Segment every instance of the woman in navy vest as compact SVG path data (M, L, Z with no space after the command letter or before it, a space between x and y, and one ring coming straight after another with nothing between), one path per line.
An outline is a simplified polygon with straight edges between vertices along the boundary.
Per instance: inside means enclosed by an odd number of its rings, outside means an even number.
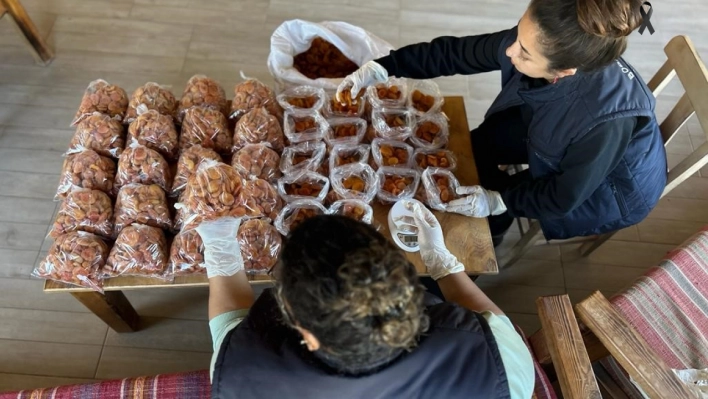
M424 79L461 74L465 75L501 70L502 89L479 127L470 133L481 186L461 187L458 194L462 197L450 203L450 211L474 217L488 217L496 246L516 216L539 219L546 239L556 239L598 234L617 230L640 222L657 203L666 183L667 171L665 151L654 112L655 100L635 69L620 57L626 48L628 35L641 24L641 0L533 0L515 28L495 33L464 37L440 37L428 43L409 45L364 65L341 84L337 93L351 88L354 93L362 87L383 82L390 76ZM499 169L499 165L529 164L528 170L511 176Z
M534 387L534 367L530 353L507 317L465 274L463 265L446 249L441 228L434 215L419 202L412 200L408 205L414 216L398 222L418 234L421 254L428 272L438 283L447 303L429 294L419 282L415 268L398 248L369 225L341 216L320 216L306 220L289 234L274 271L275 289L265 290L256 301L244 270L236 235L240 219L226 218L202 223L197 229L205 245L205 263L209 280L209 323L214 345L212 364L212 398L282 398L401 399L430 398L529 399Z

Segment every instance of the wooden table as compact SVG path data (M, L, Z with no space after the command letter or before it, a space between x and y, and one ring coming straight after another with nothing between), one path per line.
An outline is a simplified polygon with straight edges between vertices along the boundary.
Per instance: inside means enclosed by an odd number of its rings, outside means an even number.
M44 286L44 292L68 292L88 308L117 332L128 332L137 330L139 317L123 293L122 290L145 289L164 287L174 288L183 287L208 286L207 277L202 275L176 277L172 283L150 278L129 276L109 279L104 282L105 295L93 291L89 289L47 280ZM499 273L487 220L477 219L450 213L435 212L445 232L447 248L464 263L467 274L475 275ZM449 117L450 138L449 147L457 156L458 166L455 173L462 185L471 185L478 184L478 177L472 153L470 138L463 97L446 97L443 110ZM382 225L381 233L390 238L387 220L389 206L374 203L374 217ZM426 275L425 267L418 253L407 253L408 259L414 264L421 275ZM271 280L268 275L249 276L253 284L266 283Z

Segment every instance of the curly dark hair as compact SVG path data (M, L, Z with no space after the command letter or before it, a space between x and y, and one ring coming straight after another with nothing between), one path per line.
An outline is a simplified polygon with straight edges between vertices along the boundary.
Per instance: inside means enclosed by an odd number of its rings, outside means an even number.
M334 362L339 372L355 372L380 364L403 350L409 350L416 346L419 336L427 330L429 321L423 305L424 287L419 283L415 268L400 251L369 225L341 216L319 216L306 220L290 234L274 271L276 283L276 295L286 320L310 331L320 341L321 349L330 363Z
M641 24L640 8L643 0L532 0L529 6L530 17L540 28L539 40L544 54L549 61L549 70L561 70L575 68L587 72L594 71L608 65L623 54L627 46L627 36Z

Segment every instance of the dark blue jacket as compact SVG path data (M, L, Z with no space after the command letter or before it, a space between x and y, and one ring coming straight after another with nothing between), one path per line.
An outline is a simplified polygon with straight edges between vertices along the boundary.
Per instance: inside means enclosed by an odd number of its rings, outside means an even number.
M226 336L218 354L212 382L212 399L261 399L265 398L342 399L356 398L375 399L391 398L508 399L510 395L505 369L492 332L483 316L450 303L441 303L428 307L431 327L412 351L402 353L388 363L375 370L355 375L340 375L303 346L297 333L282 323L280 311L270 290L266 290L252 307L246 319Z
M523 76L503 53L516 39L516 29L511 29L499 47L502 78L502 90L488 111L487 116L514 106L525 104L532 109L532 118L529 125L528 142L529 169L534 180L563 173L559 166L569 145L581 139L597 125L617 118L638 117L637 126L622 159L589 198L562 217L539 218L546 239L556 239L597 234L613 231L635 224L644 219L657 203L666 184L667 172L666 157L661 136L654 112L655 99L636 71L622 58L595 73L578 73L541 88L526 88L522 82Z

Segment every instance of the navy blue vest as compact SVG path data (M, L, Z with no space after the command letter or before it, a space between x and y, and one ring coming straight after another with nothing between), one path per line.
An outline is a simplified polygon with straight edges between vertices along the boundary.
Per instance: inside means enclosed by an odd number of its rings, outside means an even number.
M653 95L634 68L621 58L595 73L578 73L541 88L527 89L521 82L522 76L503 52L516 40L517 30L513 28L498 50L502 76L502 90L488 111L487 116L511 107L526 103L533 111L528 133L529 170L535 180L564 172L559 167L568 146L577 141L601 123L623 117L640 117L624 156L619 164L588 199L564 217L539 220L546 239L557 239L598 234L617 230L637 223L644 219L657 203L666 184L667 174L666 154L654 111L655 101Z
M485 319L479 314L448 303L440 303L427 308L431 323L429 331L421 338L418 346L409 352L404 352L389 363L374 372L355 376L338 374L301 345L299 335L281 322L280 311L270 290L266 290L256 302L243 322L228 334L221 347L215 366L212 385L212 398L225 399L277 398L332 399L364 398L369 399L397 398L494 399L509 399L510 395L505 371L495 340Z

